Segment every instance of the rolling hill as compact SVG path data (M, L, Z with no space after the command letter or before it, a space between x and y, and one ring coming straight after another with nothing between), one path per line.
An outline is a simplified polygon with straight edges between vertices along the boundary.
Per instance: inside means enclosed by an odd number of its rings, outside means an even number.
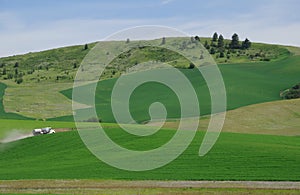
M298 82L300 70L300 56L291 56L284 59L273 62L265 62L234 64L225 64L219 65L225 84L227 94L227 109L231 110L249 105L272 101L281 100L279 92ZM131 96L131 113L137 122L144 122L150 119L148 112L149 105L156 101L162 102L169 109L168 118L180 118L180 107L176 96L165 85L154 83L146 83L138 87ZM96 108L99 116L103 122L114 122L114 118L110 106L110 98L113 87L117 79L110 79L99 82L96 93ZM207 86L197 69L180 69L190 81L195 89L198 96L201 113L201 115L206 115L210 113L210 98ZM72 88L61 92L69 98L72 96ZM89 85L81 87L83 91L89 91ZM180 88L184 88L184 86L177 86ZM79 102L84 104L86 102Z
M85 51L84 46L75 46L62 48L46 51L2 58L0 60L0 81L7 85L6 92L4 98L5 111L11 113L16 113L31 118L39 119L70 120L73 118L65 116L72 114L71 105L72 101L59 93L61 91L70 98L70 92L64 91L72 86L72 81L83 57L89 52L96 43L90 43ZM219 53L212 55L219 66L223 74L229 97L229 109L237 108L241 106L268 101L278 100L278 94L280 90L286 89L299 82L293 75L297 74L299 60L297 54L299 48L257 43L252 43L252 47L247 50L238 50L229 51L230 59L218 57ZM125 66L129 67L137 63L149 60L162 60L166 63L183 69L182 70L191 80L196 88L203 90L204 85L202 78L195 78L198 73L194 70L187 69L188 65L185 59L171 52L165 52L164 56L159 49L140 48L123 55L130 55L126 61L121 54L112 64L114 68L108 69L105 73L105 78L111 78L118 77ZM199 55L199 51L194 50L196 43L188 39L177 38L167 39L166 44L172 44L179 49L190 52L195 56ZM100 106L106 113L98 113L104 121L112 121L110 113L106 111L105 105L108 101ZM172 110L171 118L178 117L177 109L173 107L174 101L171 106ZM209 106L202 102L203 110L203 114L209 113ZM104 81L99 85L110 87L114 79L111 81ZM23 80L21 84L16 83L17 75L21 75ZM137 121L144 121L148 119L144 113ZM141 93L136 93L135 97L146 95L141 87ZM202 45L205 41L210 41L210 38L201 38ZM275 83L279 74L281 78L282 82ZM240 98L244 93L249 100L243 100L246 98ZM139 112L145 108L140 107L136 115L140 116ZM282 76L292 73L292 78ZM159 91L162 86L154 86ZM267 57L270 61L262 62ZM151 42L159 42L162 40L154 40ZM285 71L283 75L280 75L280 71ZM126 44L121 41L116 44ZM207 101L207 97L200 97ZM12 78L7 78L10 73ZM225 40L226 44L230 40ZM245 88L249 85L249 89ZM132 109L136 109L134 105ZM273 85L271 80L274 80ZM103 98L106 98L106 93ZM170 98L165 100L170 101ZM277 72L271 72L277 70Z
M0 143L0 180L39 179L113 179L136 180L250 180L299 181L300 146L299 127L299 100L281 100L280 92L299 83L300 63L299 48L253 43L253 47L246 51L231 51L229 59L220 58L218 53L213 56L217 62L225 83L227 95L228 114L223 131L210 153L202 158L197 155L208 119L206 115L210 113L210 98L206 84L196 68L190 69L185 59L171 52L165 55L158 55L162 51L158 49L141 48L124 54L131 56L125 60L122 55L112 62L113 69L109 69L104 80L99 81L96 93L96 108L105 128L107 135L123 147L135 150L147 150L159 147L171 139L175 131L171 128L176 128L180 114L179 102L175 94L164 85L153 82L146 83L138 87L131 96L130 103L131 115L140 123L147 123L150 118L148 111L149 105L154 102L159 101L165 105L168 111L168 119L164 128L151 136L139 137L126 133L116 125L110 106L110 97L113 86L124 67L130 67L136 63L153 59L160 60L164 58L165 62L178 68L189 79L196 91L199 101L201 113L200 127L193 141L185 152L170 164L151 171L135 172L124 171L112 167L104 163L91 154L82 142L75 127L71 113L72 81L80 63L85 54L91 49L95 42L86 49L82 46L76 46L23 55L4 58L0 59L0 73L2 72L0 79L0 139L4 137L11 132L17 131L29 133L31 129L43 126L72 130L51 135L32 137L9 143ZM7 78L8 74L14 72L18 67L18 74L22 73L23 82L16 84L18 78ZM194 52L192 47L194 43L182 43L178 37L173 39L178 41L178 47L185 45L187 50ZM76 102L84 109L89 110L85 106L85 102ZM88 85L81 86L86 93L90 90ZM91 123L86 123L89 129L94 125ZM258 55L250 60L249 55ZM203 42L209 39L201 38ZM2 75L5 67L6 74ZM181 89L185 86L178 84ZM121 65L113 65L122 62Z

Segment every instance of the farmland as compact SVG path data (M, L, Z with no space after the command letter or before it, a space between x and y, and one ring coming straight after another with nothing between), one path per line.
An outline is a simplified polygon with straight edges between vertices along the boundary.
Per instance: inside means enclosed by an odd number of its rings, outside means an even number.
M288 88L298 82L299 78L300 64L300 56L291 56L284 59L273 62L265 62L234 64L225 64L219 65L225 84L227 96L227 109L230 110L249 105L265 102L280 100L280 92ZM131 112L137 121L141 122L149 120L148 109L149 106L152 102L159 101L165 104L168 111L169 108L168 118L179 118L180 114L180 109L178 100L175 94L170 91L165 85L154 83L147 83L140 86L134 92L131 97ZM99 82L96 93L96 107L99 117L105 122L114 122L114 120L110 106L110 98L112 89L117 79L110 79ZM210 98L206 84L203 78L197 69L180 69L190 81L195 89L198 96L201 113L202 115L206 115L210 113ZM72 88L61 92L68 97L71 98L72 94ZM88 86L83 86L88 88L82 90L89 91ZM151 89L151 95L149 95L149 89ZM177 86L182 88L184 86Z
M29 138L15 142L1 145L1 158L0 179L75 179L95 179L99 178L104 179L155 180L269 180L276 181L280 180L297 181L300 176L299 166L300 158L299 154L300 144L300 137L294 137L263 135L256 135L229 133L222 133L217 143L208 155L204 157L197 156L201 141L203 136L203 132L198 132L195 138L187 150L178 158L171 163L163 167L151 171L135 172L125 171L113 168L94 157L82 143L76 131L72 131L52 135ZM171 138L174 130L162 130L152 136L135 139L131 135L124 133L118 128L110 128L105 132L119 144L125 147L132 149L147 150L159 146Z
M159 185L151 189L146 184L149 180L174 182L187 181L294 181L298 182L300 177L300 162L299 99L291 100L282 100L280 96L281 92L299 83L300 61L299 48L253 43L253 49L231 53L230 61L214 56L224 80L227 96L227 116L222 133L211 151L205 157L199 157L198 152L208 124L211 104L209 92L204 79L196 68L189 69L186 60L173 53L163 56L168 64L177 67L191 82L198 96L201 113L199 128L191 144L180 156L169 164L154 170L138 172L132 172L114 168L97 159L85 146L76 130L72 114L72 102L86 111L90 110L85 103L72 98L72 80L84 55L88 52L80 45L1 59L0 63L5 63L8 71L12 71L15 63L19 62L19 71L26 72L35 69L33 73L23 75L24 81L18 84L2 75L0 85L0 141L13 134L28 134L35 128L50 126L64 131L53 135L31 137L13 142L0 144L0 184L11 186L12 191L1 191L5 193L25 192L38 193L37 189L23 186L41 181L49 193L69 193L81 186L88 188L86 182L94 186L103 185L108 182L115 193L165 193L166 188ZM105 79L99 81L96 91L96 110L107 135L119 145L132 150L144 151L160 147L172 138L179 123L180 113L179 101L174 92L162 84L151 82L139 86L130 97L130 111L133 117L141 126L137 126L142 132L144 125L151 119L148 110L150 105L157 101L163 103L168 111L167 120L162 129L151 136L140 137L124 132L115 122L111 108L111 92L113 87L124 68L134 63L150 60L151 52L155 53L154 58L158 60L159 49L145 48L139 51L135 49L128 59L118 58L110 65L116 68L108 70ZM232 184L232 188L222 189L207 189L183 186L173 189L174 193L219 193L238 194L247 192L246 187ZM253 193L298 193L297 189L288 190L281 188L277 191L253 188ZM56 188L45 185L45 180L62 183L73 189ZM271 60L265 61L259 56L251 61L247 56L262 51ZM128 189L122 188L125 182L134 182L138 186ZM90 132L96 123L90 122L83 122ZM90 91L90 85L81 86L84 95ZM113 66L119 62L125 63L120 66ZM100 186L103 194L109 193ZM183 83L177 87L185 88ZM75 180L80 183L71 184ZM46 59L44 64L41 58ZM149 125L156 126L155 122ZM142 190L137 192L136 187ZM20 180L18 184L14 180Z
M84 50L84 46L76 46L61 48L40 52L8 57L0 59L0 73L5 70L5 75L0 75L0 80L7 85L6 93L4 97L5 111L12 113L16 113L30 118L39 119L64 118L61 120L72 119L72 117L63 117L72 114L71 105L72 102L58 92L63 91L63 94L70 98L71 92L72 82L83 58L91 49L96 43L91 43L88 50ZM298 82L296 77L299 59L297 55L299 48L257 43L253 43L249 50L237 50L230 54L230 59L217 58L217 54L212 56L218 64L224 78L228 96L228 109L233 109L238 107L260 102L271 101L281 99L278 95L280 91L289 88ZM104 95L97 93L99 97L104 99L105 103L98 103L98 110L104 110L98 113L103 120L107 122L113 121L109 108L105 108L109 102L106 101L109 95L107 92L112 86L125 67L129 67L135 64L150 60L162 60L168 64L182 69L181 70L190 80L203 101L201 102L203 114L209 113L209 102L206 101L209 97L206 92L205 83L196 69L187 69L189 63L177 54L168 51L166 55L161 55L160 49L155 49L141 48L143 49L129 51L129 58L125 61L122 55L113 61L110 68L105 72L104 79L114 78L99 83L98 92L103 92L104 87L106 91ZM194 57L199 55L196 45L197 44L182 38L171 38L167 40L166 45L172 45L179 50L189 53ZM148 84L142 87L133 95L137 98L146 96L146 100L151 98L147 96L147 87L154 87L152 91L158 92L165 91L166 87L157 85L155 86ZM6 78L10 71L11 75L15 69L18 69L18 73L23 75L23 82L17 85L14 80ZM170 117L174 118L178 117L178 109L173 106L176 102L173 97L161 101L170 101L173 113ZM141 122L149 119L145 114L139 115L144 110L141 106L138 111L132 111L138 115L137 121ZM263 58L259 55L267 56L271 61L262 62ZM201 44L209 40L209 38L201 38ZM255 55L258 56L250 60L249 55ZM162 40L153 40L148 43L160 42ZM269 72L268 69L273 69L277 72ZM122 46L125 42L117 42ZM14 67L18 61L18 67ZM140 103L136 102L138 108ZM113 49L108 46L108 50ZM201 94L199 90L204 90ZM284 70L283 74L279 73ZM182 48L184 44L186 48ZM278 76L281 80L277 80Z

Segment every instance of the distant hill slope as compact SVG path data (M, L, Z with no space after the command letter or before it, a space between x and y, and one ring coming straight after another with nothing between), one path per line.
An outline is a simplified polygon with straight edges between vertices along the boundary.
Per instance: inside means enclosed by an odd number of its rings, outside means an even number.
M280 95L280 91L295 83L297 83L299 79L300 67L300 56L292 56L285 59L272 62L246 63L238 64L225 64L219 65L225 84L227 94L227 109L230 110L249 105L254 104L273 101L281 99ZM131 96L131 105L130 107L132 116L139 122L149 121L150 117L148 113L148 109L151 103L158 101L163 103L166 107L168 111L168 118L180 118L180 106L176 95L165 86L157 83L148 83L140 86ZM116 79L112 79L108 80L100 81L96 93L96 107L99 117L105 122L114 122L114 117L111 110L111 106L110 96ZM198 96L201 113L201 115L206 115L210 113L210 96L206 84L197 69L180 69L192 83ZM72 96L72 89L61 92L71 99ZM88 90L88 86L84 86L81 90ZM184 89L184 86L177 86L183 89Z
M38 119L45 119L61 117L72 114L71 105L72 101L58 92L72 87L72 82L76 72L83 58L92 48L97 43L90 43L87 49L82 45L62 48L22 55L0 58L0 82L4 82L8 87L5 91L4 100L4 107L6 112L11 112ZM268 101L277 100L279 91L290 87L299 82L299 78L294 76L299 73L299 61L297 56L299 48L274 45L257 43L252 43L252 48L245 50L238 49L230 51L230 57L220 58L218 51L213 56L217 63L223 64L220 67L225 80L226 87L228 88L229 102L229 109L233 109L241 106ZM169 64L179 68L194 80L196 88L199 87L192 75L199 75L193 70L188 70L189 62L176 53L162 51L160 48L149 49L149 48L143 47L129 51L125 55L131 56L127 58L121 55L111 63L110 67L105 73L104 78L118 77L125 68L147 60L161 60ZM174 44L179 49L186 50L193 54L195 58L201 58L201 53L192 48L197 43L192 40L187 41L181 38L166 38L166 44ZM104 120L111 121L110 112L104 112L108 114L99 113ZM208 103L203 108L203 114L209 113ZM173 112L172 118L177 117L178 109L172 108ZM147 120L147 116L136 114L141 118L137 121L142 121ZM210 42L211 38L200 38L203 45L205 41ZM72 119L72 117L65 117L61 120ZM142 105L137 113L144 109ZM119 44L125 44L125 41L120 41ZM147 92L139 93L147 96ZM263 62L267 57L270 61ZM161 42L161 39L152 41ZM109 83L114 81L106 81ZM171 108L173 104L171 100Z
M53 82L68 82L72 81L79 66L82 60L90 50L94 47L96 43L91 43L86 50L85 45L74 46L61 48L15 56L0 58L0 80L11 80L21 84L23 82L28 83ZM290 55L289 50L284 46L256 43L252 43L251 48L245 50L239 49L225 49L225 56L221 58L218 49L215 54L211 54L217 63L241 63L262 61L264 60L273 61L278 60ZM128 52L130 54L135 54L129 58L125 64L123 63L124 59L120 56L120 60L116 59L114 63L118 63L122 66L132 66L136 63L138 63L152 59L160 60L165 62L178 60L178 63L171 63L171 65L182 67L188 67L189 63L185 61L177 54L170 54L159 49L138 48ZM189 52L193 53L194 44L196 44L195 40L186 41L186 39L176 38L175 39L176 47L181 50L189 50ZM109 78L117 76L122 68L121 66L117 68L113 68L109 71L107 71L105 77ZM201 43L207 42L211 42L211 38L201 38ZM201 53L197 50L194 57L201 58ZM167 42L174 38L166 38L166 44L171 44ZM126 41L119 41L119 44L124 44ZM160 40L147 41L150 42L156 42ZM229 40L225 40L225 43L229 43Z

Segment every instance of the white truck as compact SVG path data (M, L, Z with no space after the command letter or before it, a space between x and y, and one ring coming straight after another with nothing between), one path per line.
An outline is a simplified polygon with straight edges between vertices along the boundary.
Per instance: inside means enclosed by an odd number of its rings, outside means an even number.
M55 133L55 130L50 127L46 127L44 128L38 129L34 129L32 132L34 136L39 135L47 134L51 134Z

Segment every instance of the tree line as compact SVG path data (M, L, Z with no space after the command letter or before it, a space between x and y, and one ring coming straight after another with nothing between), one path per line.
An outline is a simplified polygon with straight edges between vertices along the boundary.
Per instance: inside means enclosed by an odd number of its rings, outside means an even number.
M239 35L236 33L233 34L230 41L228 42L227 40L225 43L225 40L222 34L218 35L218 34L216 31L212 36L210 44L206 39L204 46L210 53L211 54L220 53L218 57L222 58L225 57L225 50L228 50L228 52L226 53L229 54L230 52L229 50L231 50L239 49L244 50L249 49L251 46L251 41L247 38L243 41L241 42L239 39ZM227 57L228 58L229 56L227 55Z

